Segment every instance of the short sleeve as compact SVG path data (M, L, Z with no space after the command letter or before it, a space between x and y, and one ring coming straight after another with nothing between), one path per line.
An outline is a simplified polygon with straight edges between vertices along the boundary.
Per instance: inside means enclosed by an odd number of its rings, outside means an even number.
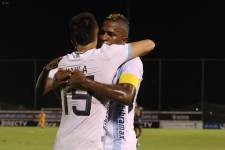
M130 44L118 45L115 44L109 45L104 44L102 47L102 49L104 53L105 57L109 58L110 59L113 66L117 68L123 63L127 61L130 57L131 51L132 50Z
M58 70L58 68L56 68L51 70L50 71L48 77L49 78L53 79L54 77L54 76Z
M119 83L128 83L134 85L136 88L139 87L141 80L142 82L143 74L143 64L141 60L139 59L141 58L134 58L136 59L132 59L127 62L121 66L120 72Z

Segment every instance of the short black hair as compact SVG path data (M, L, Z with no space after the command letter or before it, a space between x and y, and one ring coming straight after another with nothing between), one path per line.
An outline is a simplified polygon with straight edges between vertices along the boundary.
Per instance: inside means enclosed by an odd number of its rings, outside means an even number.
M104 19L107 20L114 22L119 22L123 24L123 26L124 24L126 28L129 33L129 21L123 14L116 12L114 12L110 14Z
M85 45L90 43L94 41L96 37L97 32L95 31L98 29L98 25L96 20L93 14L88 12L82 12L77 15L73 17L72 18L69 23L69 28L71 39L74 42L79 45Z

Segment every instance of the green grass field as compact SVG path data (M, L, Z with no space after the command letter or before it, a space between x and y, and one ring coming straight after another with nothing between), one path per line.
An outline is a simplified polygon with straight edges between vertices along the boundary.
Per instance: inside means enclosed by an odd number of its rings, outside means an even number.
M225 130L204 130L176 129L144 129L143 134L140 140L141 144L138 150L225 150ZM47 128L43 129L32 127L0 127L0 150L51 150L53 145L57 129L58 128Z

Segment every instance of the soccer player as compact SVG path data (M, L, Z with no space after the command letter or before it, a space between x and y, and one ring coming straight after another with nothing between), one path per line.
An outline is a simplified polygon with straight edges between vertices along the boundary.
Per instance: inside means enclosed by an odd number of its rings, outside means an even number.
M134 121L134 106L142 78L143 74L143 65L139 57L137 57L128 61L119 68L115 77L114 78L113 83L118 85L126 89L130 88L126 94L131 96L133 100L126 103L130 105L124 105L120 103L116 102L111 102L110 104L108 117L106 120L105 127L106 133L104 141L104 150L112 150L116 149L131 150L136 150L136 140L133 123ZM106 43L117 44L123 44L128 42L129 23L127 18L121 14L114 13L109 15L105 20L102 28L103 34L101 39Z
M76 90L79 89L85 89L85 87L78 87L74 82L74 78L76 70L82 71L87 77L93 80L88 80L90 84L94 80L97 82L102 82L106 84L111 84L117 69L122 63L138 56L151 52L155 46L154 42L149 39L122 45L110 45L104 44L100 49L96 49L97 43L98 26L93 15L89 13L82 13L73 17L70 23L71 42L74 48L74 52L63 57L59 63L57 72L50 75L53 79L53 84L55 88L61 88L61 93L62 105L63 111L60 126L58 130L54 148L56 150L102 150L103 146L101 140L103 133L103 125L107 110L106 107L108 101L97 94L91 95L92 93L82 90ZM121 92L117 93L121 95Z
M118 85L108 85L99 83L92 81L87 81L90 83L86 83L87 79L85 80L83 75L79 72L74 73L73 78L78 81L74 84L78 84L77 82L85 89L95 94L109 98L112 100L109 105L107 117L104 124L105 136L103 141L104 145L104 150L115 150L119 149L128 150L136 150L136 138L134 130L134 111L136 99L143 73L143 65L139 57L130 60L122 65L117 71L117 73L114 78L113 83ZM100 34L100 40L104 43L109 45L114 44L120 44L122 45L126 43L128 39L129 25L128 19L124 15L117 13L113 13L105 18ZM118 94L119 92L124 94Z

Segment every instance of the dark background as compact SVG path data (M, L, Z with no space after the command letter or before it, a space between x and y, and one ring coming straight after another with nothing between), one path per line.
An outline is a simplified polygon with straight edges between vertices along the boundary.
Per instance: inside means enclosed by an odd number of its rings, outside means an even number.
M155 110L197 110L203 110L203 107L225 105L224 79L225 57L223 39L224 41L224 24L225 12L223 5L219 1L211 0L186 0L178 1L172 0L168 1L162 0L147 1L125 0L77 0L69 1L19 0L0 0L0 47L1 53L0 57L1 75L1 96L0 100L2 108L17 106L28 109L38 109L42 107L60 107L60 103L50 94L44 99L38 100L34 98L34 84L44 64L53 58L63 55L71 51L67 29L67 23L72 16L82 11L89 11L95 14L100 24L105 16L114 11L120 12L126 15L130 21L130 41L146 38L152 38L156 43L155 51L151 54L142 58L144 65L144 78L137 101L146 109Z
M82 11L88 11L93 12L100 24L105 15L113 11L119 11L129 17L131 26L130 35L132 41L149 37L155 40L157 44L157 49L153 55L145 56L151 58L224 58L225 54L223 51L224 47L223 43L224 27L224 22L223 20L225 11L222 4L214 0L188 0L178 1L172 0L167 2L163 0L148 1L122 0L81 0L55 1L33 0L1 0L1 10L0 14L1 20L0 33L1 45L0 49L4 49L0 58L42 58L51 58L65 53L68 48L67 23L72 16Z

